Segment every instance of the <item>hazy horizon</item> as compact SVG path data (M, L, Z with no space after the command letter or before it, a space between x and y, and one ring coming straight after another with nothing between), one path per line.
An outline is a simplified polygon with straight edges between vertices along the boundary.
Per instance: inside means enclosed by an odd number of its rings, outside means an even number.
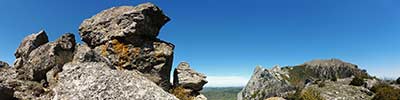
M206 74L209 82L206 87L221 87L242 86L246 84L256 66L260 65L268 69L275 65L288 66L297 65L315 59L324 59L337 58L357 65L362 69L366 69L369 74L382 78L396 78L400 76L400 19L400 1L392 0L346 0L324 1L302 0L295 1L287 0L241 0L237 1L223 0L216 1L212 0L190 1L181 0L173 1L141 0L108 0L104 1L92 0L71 0L65 1L43 0L33 1L18 0L0 1L0 11L6 15L0 16L0 33L4 36L0 37L2 48L0 48L0 61L7 61L11 66L15 59L14 53L24 37L44 29L48 34L50 42L54 40L63 34L69 32L74 33L77 41L81 43L77 28L83 20L101 11L115 6L128 5L133 6L146 2L151 2L159 6L171 19L161 30L158 38L175 44L173 68L183 61L189 62L196 71Z

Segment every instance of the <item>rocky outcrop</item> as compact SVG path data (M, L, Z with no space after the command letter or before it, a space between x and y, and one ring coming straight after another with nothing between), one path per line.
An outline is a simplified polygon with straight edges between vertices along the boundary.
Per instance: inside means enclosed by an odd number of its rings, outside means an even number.
M317 84L313 84L306 87L301 91L304 92L311 90L316 93L320 95L324 100L371 100L373 96L374 93L367 89L367 88L349 85L347 84L342 84L335 82L329 81L328 81L321 83ZM325 84L322 86L318 84L320 84Z
M335 78L345 78L349 77L354 76L368 77L368 74L364 71L360 69L359 70L357 65L341 61L342 60L336 59L330 59L326 60L315 60L308 62L298 66L304 66L305 68L305 70L309 71L312 75L318 78L332 79Z
M43 30L40 31L40 32L33 34L30 35L24 38L17 49L15 53L16 61L14 63L14 67L19 68L23 66L25 61L29 61L27 59L29 55L33 50L46 43L49 42L48 37L45 31Z
M108 99L159 100L178 100L173 94L167 92L172 88L170 80L170 74L172 65L174 45L157 38L159 31L164 24L170 20L158 7L150 3L144 3L135 7L129 6L114 7L110 9L103 11L91 18L85 20L81 25L79 29L83 44L76 44L74 35L70 33L64 34L53 42L49 42L46 32L42 31L28 36L22 42L15 54L17 59L14 64L15 67L9 68L7 64L0 63L0 99L44 100L95 99ZM205 96L199 93L203 86L207 83L205 75L195 72L188 65L176 68L176 86L183 87L187 90L190 90L191 96L196 100L206 100Z
M257 66L253 73L252 77L251 78L247 84L243 89L238 95L238 100L261 100L270 97L278 96L283 97L287 96L290 93L294 93L295 89L289 82L285 80L281 77L280 73L282 73L279 67L277 66L272 70L265 69L258 66Z
M190 65L186 62L181 62L175 70L174 73L174 86L181 86L185 88L192 89L190 90L198 91L202 90L203 86L208 82L205 75L201 73L199 73L190 68Z
M292 66L286 66L282 68L277 66L270 70L257 67L248 83L238 95L239 100L256 100L265 99L269 97L277 96L286 98L291 95L292 95L301 89L319 81L323 80L331 80L336 82L334 83L345 83L344 85L348 85L352 78L357 77L369 78L370 76L363 70L359 69L356 65L349 63L336 59L329 59L327 60L314 60L300 65ZM371 87L370 85L365 87Z
M189 94L192 98L193 96L195 100L207 100L207 98L198 91L200 91L202 90L204 85L208 82L205 75L197 72L191 68L190 67L189 63L185 62L181 62L178 66L174 71L174 79L173 81L174 87L180 87L184 88L186 92L189 92Z
M158 34L160 29L169 19L158 7L150 3L144 3L146 4L141 4L135 7L129 6L114 7L104 11L84 21L81 25L79 30L83 41L87 43L88 47L93 48L93 51L101 56L115 68L118 69L137 70L143 73L144 75L157 84L167 90L171 89L170 77L170 73L172 65L173 53L174 45L170 43L157 39ZM97 56L90 53L91 51L85 56Z
M64 65L63 71L58 74L59 81L57 85L53 88L54 94L52 99L56 100L63 99L61 100L80 99L91 99L102 100L106 99L117 100L129 100L127 99L136 100L179 100L172 95L166 92L151 81L146 78L142 76L140 72L124 70L111 70L107 64L99 62L92 62L88 63L79 63L75 64L71 63Z
M105 10L89 19L87 19L83 22L79 28L80 34L82 36L82 40L86 42L91 48L101 45L114 39L119 38L125 41L129 41L135 43L139 43L143 41L139 38L149 38L153 39L157 37L160 29L164 24L170 20L162 11L162 10L153 4L149 3L145 3L134 7L130 6L126 6L114 7L110 9Z
M54 75L58 72L61 71L61 67L67 62L71 62L73 57L73 53L75 49L75 37L72 33L67 33L62 36L55 41L50 43L45 44L33 50L32 51L27 58L22 58L28 60L24 62L23 66L17 68L18 70L18 78L24 80L38 81L39 82L43 80L47 81L48 82L47 78L49 78L53 76L46 77L46 73L47 75L50 70L56 70L51 72L54 72L48 74Z

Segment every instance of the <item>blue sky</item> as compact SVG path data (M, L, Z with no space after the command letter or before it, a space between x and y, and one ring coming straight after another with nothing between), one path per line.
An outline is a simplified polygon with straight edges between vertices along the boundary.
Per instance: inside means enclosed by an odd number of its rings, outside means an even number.
M63 0L1 0L0 5L0 35L0 60L11 63L15 60L13 53L25 36L43 29L47 31L51 42L66 32L73 32L79 41L78 28L83 20L103 10L114 6L127 5L135 5L146 2L152 2L159 6L172 20L162 28L159 37L176 45L174 63L174 67L181 61L187 61L197 70L209 76L209 86L232 86L243 85L247 81L256 65L260 65L269 68L274 65L295 65L314 59L338 58L359 65L362 69L367 69L370 74L382 77L400 77L400 5L400 1L396 0L148 0ZM225 80L218 83L217 80Z

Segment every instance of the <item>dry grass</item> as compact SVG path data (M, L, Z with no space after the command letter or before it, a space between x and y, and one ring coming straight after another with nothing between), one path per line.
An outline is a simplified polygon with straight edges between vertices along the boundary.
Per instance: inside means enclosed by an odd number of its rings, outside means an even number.
M194 100L194 97L192 96L190 96L190 92L185 91L185 89L183 87L179 86L180 87L176 87L170 90L170 94L171 93L177 97L178 99L183 100Z

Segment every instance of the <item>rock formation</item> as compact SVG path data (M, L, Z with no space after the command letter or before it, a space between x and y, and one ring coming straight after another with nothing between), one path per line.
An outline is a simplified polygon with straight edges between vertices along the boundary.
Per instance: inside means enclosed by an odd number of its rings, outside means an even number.
M135 7L129 6L114 7L104 11L84 21L79 28L80 34L84 42L97 53L104 57L112 64L114 68L119 69L137 70L143 73L144 75L157 84L167 90L171 87L169 74L172 67L173 53L174 45L170 43L157 39L158 34L161 27L170 20L158 7L150 3L145 3Z
M270 70L262 68L259 66L257 66L253 73L252 77L251 78L247 84L243 89L238 95L238 100L261 100L270 97L278 96L282 97L287 96L289 92L290 93L294 92L295 88L291 86L289 82L283 79L282 79L279 68L277 65L274 69L276 70Z
M180 87L184 88L187 93L188 91L190 95L196 98L194 99L197 100L206 100L205 96L201 94L198 92L202 90L204 85L208 82L205 75L201 73L199 73L189 67L191 66L186 62L181 62L178 66L174 71L174 87Z
M292 95L301 90L305 88L314 87L319 85L314 85L321 81L336 81L342 79L350 78L350 80L354 77L371 78L364 70L358 69L357 65L349 63L336 59L329 59L327 60L314 60L300 65L294 66L288 66L281 68L277 66L270 70L257 67L256 68L251 78L247 84L243 89L238 95L238 100L258 100L276 96L287 98ZM346 88L354 87L349 85L350 81L346 81L345 84L336 84L340 82L330 82L329 86L333 85L337 88L330 90L327 89L322 93L324 98L329 99L336 98L335 96L344 96L339 94L334 96L329 96L323 93L332 93L335 89L339 90L343 87L348 87ZM354 97L354 99L361 99L370 98L372 95L363 94L359 94L363 97ZM363 87L358 87L362 90L369 90ZM359 90L347 90L350 92Z
M25 100L48 100L52 99L56 100L85 99L123 99L146 100L178 100L173 94L167 92L172 88L176 88L171 85L170 78L173 56L174 45L157 38L159 31L164 24L170 20L158 7L150 3L145 3L134 7L128 6L115 7L105 10L94 16L84 21L79 28L80 35L85 43L79 45L75 41L75 36L70 33L64 34L53 42L49 42L47 34L44 30L25 37L15 53L16 60L13 67L9 68L8 64L0 62L0 100L20 99ZM199 92L206 83L205 75L198 73L186 66L177 68L176 71L177 81L176 86L181 86L192 91L196 100L207 100Z
M121 70L110 70L108 65L104 63L98 62L90 62L86 63L69 63L63 66L63 71L58 74L58 84L53 88L54 94L52 99L56 100L63 99L61 100L78 99L76 100L85 99L89 99L102 100L106 99L111 100L130 100L128 99L135 100L177 100L173 95L168 93L146 78L142 76L140 72L135 71Z
M325 81L325 82L317 84L313 84L304 88L302 91L302 92L306 92L312 90L316 93L320 95L324 100L371 100L373 96L373 93L369 90L367 88L349 85L347 84L341 84L338 82L329 81ZM324 84L324 86L319 86L319 84Z

